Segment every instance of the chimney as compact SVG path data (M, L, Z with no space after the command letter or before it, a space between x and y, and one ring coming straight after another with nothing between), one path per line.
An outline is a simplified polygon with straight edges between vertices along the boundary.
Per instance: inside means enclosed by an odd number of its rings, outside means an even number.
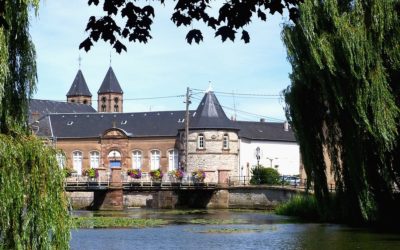
M260 118L260 122L264 123L265 122L265 118Z
M285 132L289 131L289 124L286 120L283 125L284 129L284 131L287 131Z

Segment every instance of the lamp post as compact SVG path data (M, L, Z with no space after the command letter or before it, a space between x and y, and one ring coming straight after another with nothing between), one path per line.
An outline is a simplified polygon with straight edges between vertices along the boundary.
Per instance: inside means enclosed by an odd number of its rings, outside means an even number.
M260 147L257 147L256 150L256 156L257 162L257 166L259 166L260 156Z
M257 163L256 170L258 183L259 185L261 181L260 176L259 162L260 160L260 147L257 147L256 150L256 155Z

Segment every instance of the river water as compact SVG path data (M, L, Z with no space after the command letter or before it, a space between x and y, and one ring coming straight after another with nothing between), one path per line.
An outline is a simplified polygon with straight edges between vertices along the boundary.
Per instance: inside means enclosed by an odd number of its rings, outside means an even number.
M340 225L330 224L301 223L294 221L290 218L260 211L219 210L159 210L131 209L119 212L97 212L77 211L73 213L78 216L107 216L141 218L155 218L167 220L168 224L160 227L137 229L81 229L72 231L71 249L105 249L109 250L118 249L190 249L201 250L216 249L220 250L229 249L310 249L326 250L333 249L368 249L372 250L381 249L400 249L400 234L381 233L359 228L352 228Z

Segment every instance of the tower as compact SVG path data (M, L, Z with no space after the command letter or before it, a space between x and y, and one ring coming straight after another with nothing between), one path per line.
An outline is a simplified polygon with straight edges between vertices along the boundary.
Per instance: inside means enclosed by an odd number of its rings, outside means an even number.
M73 82L66 96L67 98L67 102L72 103L80 103L90 105L92 104L92 95L89 90L83 75L82 71L79 69Z
M123 92L117 79L111 66L110 66L102 83L98 91L98 112L123 112Z

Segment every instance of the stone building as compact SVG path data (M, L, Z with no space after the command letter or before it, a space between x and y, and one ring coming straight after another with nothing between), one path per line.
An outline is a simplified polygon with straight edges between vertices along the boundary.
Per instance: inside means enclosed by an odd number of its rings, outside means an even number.
M112 68L110 66L98 91L97 113L92 107L91 95L81 70L79 70L67 94L67 103L41 100L31 100L30 113L33 131L40 136L49 139L56 148L63 151L65 159L60 156L60 162L65 163L66 167L73 168L79 175L84 170L90 168L97 168L107 172L113 167L121 167L123 172L131 168L139 168L145 173L159 168L164 172L184 167L188 173L200 169L206 171L206 181L215 182L225 182L229 176L246 176L250 175L249 171L243 171L243 164L250 165L249 161L253 162L254 155L250 152L255 145L253 141L258 140L258 142L269 141L279 144L297 144L290 128L284 129L283 123L252 122L233 121L228 119L213 91L207 91L196 110L189 110L188 160L186 165L185 158L185 110L123 113L123 91ZM293 158L294 164L300 165L297 146L297 155ZM284 145L281 150L285 149Z

